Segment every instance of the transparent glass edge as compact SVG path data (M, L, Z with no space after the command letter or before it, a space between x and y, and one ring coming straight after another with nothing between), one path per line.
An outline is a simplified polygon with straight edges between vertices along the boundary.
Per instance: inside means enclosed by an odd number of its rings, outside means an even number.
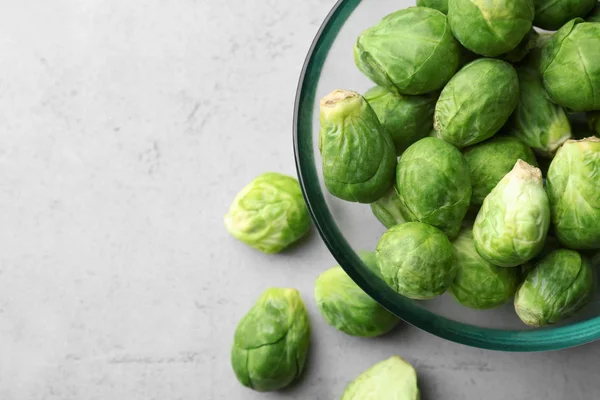
M415 305L406 298L401 304L390 300L385 292L393 290L377 280L368 281L369 271L339 231L331 215L324 205L325 199L318 183L318 176L315 167L312 138L313 107L320 75L327 55L340 29L347 19L361 2L361 0L340 0L333 8L323 23L312 44L301 73L297 91L294 113L293 141L298 176L306 202L318 232L336 260L354 281L371 296L404 321L420 329L453 342L484 349L517 352L529 352L557 350L585 344L600 339L600 317L567 326L530 331L514 331L482 328L447 319Z

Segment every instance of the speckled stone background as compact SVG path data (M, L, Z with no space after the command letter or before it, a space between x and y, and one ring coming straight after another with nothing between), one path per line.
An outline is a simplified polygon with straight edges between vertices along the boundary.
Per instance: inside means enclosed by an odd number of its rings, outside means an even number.
M0 16L0 400L124 400L337 399L348 382L372 364L395 353L403 356L418 368L424 400L511 399L586 400L599 398L600 344L565 351L532 355L489 352L453 344L407 326L379 340L352 339L328 327L317 313L312 298L313 281L319 272L335 263L316 233L295 250L276 256L265 256L235 241L224 230L222 218L235 193L258 173L271 169L294 174L291 138L292 111L298 75L311 41L334 0L281 1L277 0L52 0L3 1ZM256 394L238 385L229 366L229 350L236 323L263 290L270 286L294 286L300 288L311 314L315 339L306 375L295 387L278 394Z

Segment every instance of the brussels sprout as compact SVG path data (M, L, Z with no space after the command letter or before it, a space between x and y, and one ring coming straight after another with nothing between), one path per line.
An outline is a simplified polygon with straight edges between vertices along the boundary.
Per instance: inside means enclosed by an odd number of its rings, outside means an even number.
M537 327L556 323L573 315L585 306L591 299L595 288L593 271L590 262L581 256L578 252L571 250L556 250L540 260L528 274L516 294L514 303L516 311L519 317L525 324Z
M413 299L431 299L444 293L452 283L456 275L456 266L454 253L452 245L446 235L435 227L419 222L409 222L394 227L386 232L381 238L377 246L376 255L377 263L384 279L388 285L403 296Z
M337 90L321 100L321 127L319 145L322 157L323 172L325 184L331 194L344 200L362 203L371 203L383 196L393 184L396 162L394 143L389 135L380 123L375 113L364 98L359 93L343 90Z
M278 390L287 386L300 376L304 368L310 341L310 329L307 311L298 291L294 289L271 288L265 291L254 306L242 319L239 323L236 330L231 355L231 361L233 369L239 381L245 386L260 392Z
M311 219L303 197L299 183L295 178L277 173L264 173L256 178L241 191L235 198L224 219L226 228L230 234L239 240L267 254L278 253L303 237L309 232L311 225Z
M342 396L341 400L420 400L420 395L417 383L417 377L415 369L407 362L398 356L394 356L376 364L363 373L347 386Z
M417 0L417 6L422 7L427 7L432 8L446 14L448 13L448 0Z
M393 187L387 194L375 202L370 205L372 212L381 223L388 229L398 224L406 222L404 217L402 214L402 204L400 198Z
M441 89L455 73L459 66L460 46L452 34L446 16L437 10L424 7L412 7L397 11L387 16L375 26L366 30L359 36L354 49L355 60L358 67L365 75L378 85L403 94L416 95L429 93Z
M485 199L475 222L473 231L476 249L481 256L495 265L503 267L516 267L531 259L540 253L545 243L550 224L550 208L547 195L543 187L541 171L519 159L510 173L505 176Z
M436 105L434 127L438 132L440 138L452 144L458 148L462 148L485 140L496 134L509 118L517 105L519 98L519 84L516 72L512 66L505 61L482 58L475 61L462 68L450 81L442 91Z
M600 111L594 111L596 112L591 112L587 114L589 129L593 131L594 134L600 135Z
M491 1L463 0L448 0L448 18L452 31L457 39L463 46L476 53L489 57L495 57L508 52L517 47L532 27L532 23L534 16L534 8L532 0L497 0Z
M531 149L518 139L508 136L498 136L469 148L464 151L464 156L471 172L472 190L471 204L476 205L481 205L486 197L507 173L511 171L518 159L520 159L532 165L537 166L537 162Z
M505 268L496 266L481 257L476 251L471 226L463 229L453 243L456 252L457 266L457 275L450 288L450 292L457 301L465 306L477 309L489 309L505 303L513 296L518 286L521 272L515 268Z
M428 137L423 139L409 147L398 163L396 178L397 191L401 200L402 214L408 221L417 221L427 223L440 229L451 238L457 235L464 217L469 206L472 192L469 168L462 154L455 148L442 140Z
M548 157L552 157L556 151L564 142L572 137L571 128L567 115L563 108L555 104L548 98L539 72L532 68L522 67L517 69L520 89L520 97L517 107L510 120L508 128L508 132L522 141L541 155Z
M558 238L564 246L575 249L600 249L600 188L599 184L600 170L600 139L592 137L578 141L569 140L559 150L550 166L547 178L547 188L551 207L553 224Z
M433 117L435 106L437 99L437 94L430 94L418 96L408 96L391 92L381 87L374 87L365 94L364 96L377 115L380 122L390 135L395 143L396 152L399 156L409 146L420 139L427 136L433 127Z
M586 20L586 21L591 22L600 22L600 1L595 7L590 14L587 15Z
M317 278L315 286L315 299L319 310L329 324L339 330L349 335L363 337L374 337L382 335L393 329L399 322L398 318L384 308L361 289L344 271L339 265L323 273Z
M502 59L514 63L520 62L529 54L531 50L537 47L540 34L535 29L531 29L514 49L507 53L502 55Z
M563 26L543 48L540 69L543 76L544 85L549 95L554 102L573 111L585 111L600 110L600 57L600 23L588 23L580 18L576 18Z
M534 25L545 30L557 30L569 21L577 17L585 17L594 7L597 0L558 0L554 1L542 0L534 0L535 12Z

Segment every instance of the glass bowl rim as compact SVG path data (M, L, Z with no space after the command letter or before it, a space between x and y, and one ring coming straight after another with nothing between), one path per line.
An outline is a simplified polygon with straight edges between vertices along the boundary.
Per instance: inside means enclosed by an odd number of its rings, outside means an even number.
M293 138L295 159L298 177L310 214L321 237L338 263L363 290L406 322L427 332L454 342L474 347L493 350L523 352L557 350L580 345L600 339L600 316L568 325L536 330L517 331L487 328L483 328L452 320L415 305L410 300L400 304L391 301L376 290L376 286L370 276L368 270L340 232L327 207L318 180L312 142L313 129L312 124L314 103L318 81L325 61L332 44L343 25L362 0L339 0L325 19L312 43L301 72L297 90L294 109Z

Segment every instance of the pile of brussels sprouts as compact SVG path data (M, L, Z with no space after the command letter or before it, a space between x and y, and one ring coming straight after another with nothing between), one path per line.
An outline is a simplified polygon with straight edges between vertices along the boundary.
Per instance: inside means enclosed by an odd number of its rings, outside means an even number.
M358 36L354 50L356 65L376 86L362 95L354 91L338 89L321 99L319 149L325 186L332 195L347 201L369 204L375 217L388 229L379 240L375 253L362 253L360 257L373 274L402 296L417 300L432 299L448 291L462 306L488 310L513 300L516 313L525 324L537 327L557 323L577 313L591 300L595 290L595 266L600 258L600 127L600 9L595 0L492 0L417 0L418 6L394 12ZM261 392L286 387L302 373L310 340L309 317L297 290L274 288L266 291L237 327L231 359L237 378L245 385ZM229 233L265 253L276 253L301 239L310 229L309 215L297 180L274 172L259 176L238 194L225 220ZM338 265L317 277L314 296L320 313L330 325L352 336L375 337L391 331L400 321L360 289ZM415 369L397 356L373 366L348 386L341 399L419 399Z

